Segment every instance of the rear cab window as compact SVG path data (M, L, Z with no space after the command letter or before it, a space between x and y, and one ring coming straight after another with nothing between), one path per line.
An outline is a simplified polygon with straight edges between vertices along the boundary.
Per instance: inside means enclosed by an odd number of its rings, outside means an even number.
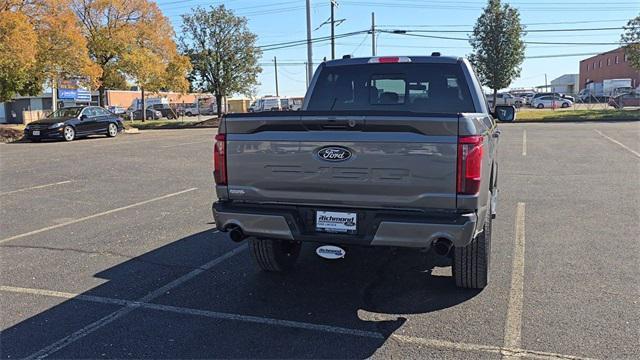
M437 63L398 63L396 64L368 64L329 66L323 68L317 79L306 110L318 111L345 110L402 111L422 113L453 113L476 112L466 79L459 64Z

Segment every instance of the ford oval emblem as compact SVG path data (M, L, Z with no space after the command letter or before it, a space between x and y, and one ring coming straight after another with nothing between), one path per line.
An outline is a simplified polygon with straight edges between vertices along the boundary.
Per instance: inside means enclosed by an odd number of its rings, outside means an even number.
M320 149L317 153L320 159L322 160L334 162L344 161L350 158L352 155L351 151L343 147L335 146L325 147Z

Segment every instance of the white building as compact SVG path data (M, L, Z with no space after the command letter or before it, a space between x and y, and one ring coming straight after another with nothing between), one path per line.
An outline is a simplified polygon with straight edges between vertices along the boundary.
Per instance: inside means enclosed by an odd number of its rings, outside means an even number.
M555 79L551 80L550 84L551 86L551 91L564 94L576 94L579 90L579 74L565 74Z

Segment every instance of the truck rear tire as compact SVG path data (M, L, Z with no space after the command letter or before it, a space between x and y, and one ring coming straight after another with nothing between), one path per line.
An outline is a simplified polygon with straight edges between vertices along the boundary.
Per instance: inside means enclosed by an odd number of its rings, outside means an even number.
M290 241L273 239L264 239L250 238L249 243L250 253L261 270L269 272L285 272L291 270L295 264L299 255L301 247L300 243Z
M488 282L490 261L491 239L491 226L492 218L488 210L487 215L482 232L477 236L465 247L458 247L454 248L454 256L452 269L456 284L456 286L463 288L478 289L482 289L487 286Z

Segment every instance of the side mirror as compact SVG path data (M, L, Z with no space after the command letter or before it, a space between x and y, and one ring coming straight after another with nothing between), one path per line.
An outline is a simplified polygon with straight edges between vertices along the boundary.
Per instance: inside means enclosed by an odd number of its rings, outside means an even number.
M88 118L87 115L84 114L80 116L80 120L83 121L87 119Z
M496 106L493 114L495 118L502 122L511 122L515 121L516 117L516 111L515 106L509 106L499 105L497 106Z

